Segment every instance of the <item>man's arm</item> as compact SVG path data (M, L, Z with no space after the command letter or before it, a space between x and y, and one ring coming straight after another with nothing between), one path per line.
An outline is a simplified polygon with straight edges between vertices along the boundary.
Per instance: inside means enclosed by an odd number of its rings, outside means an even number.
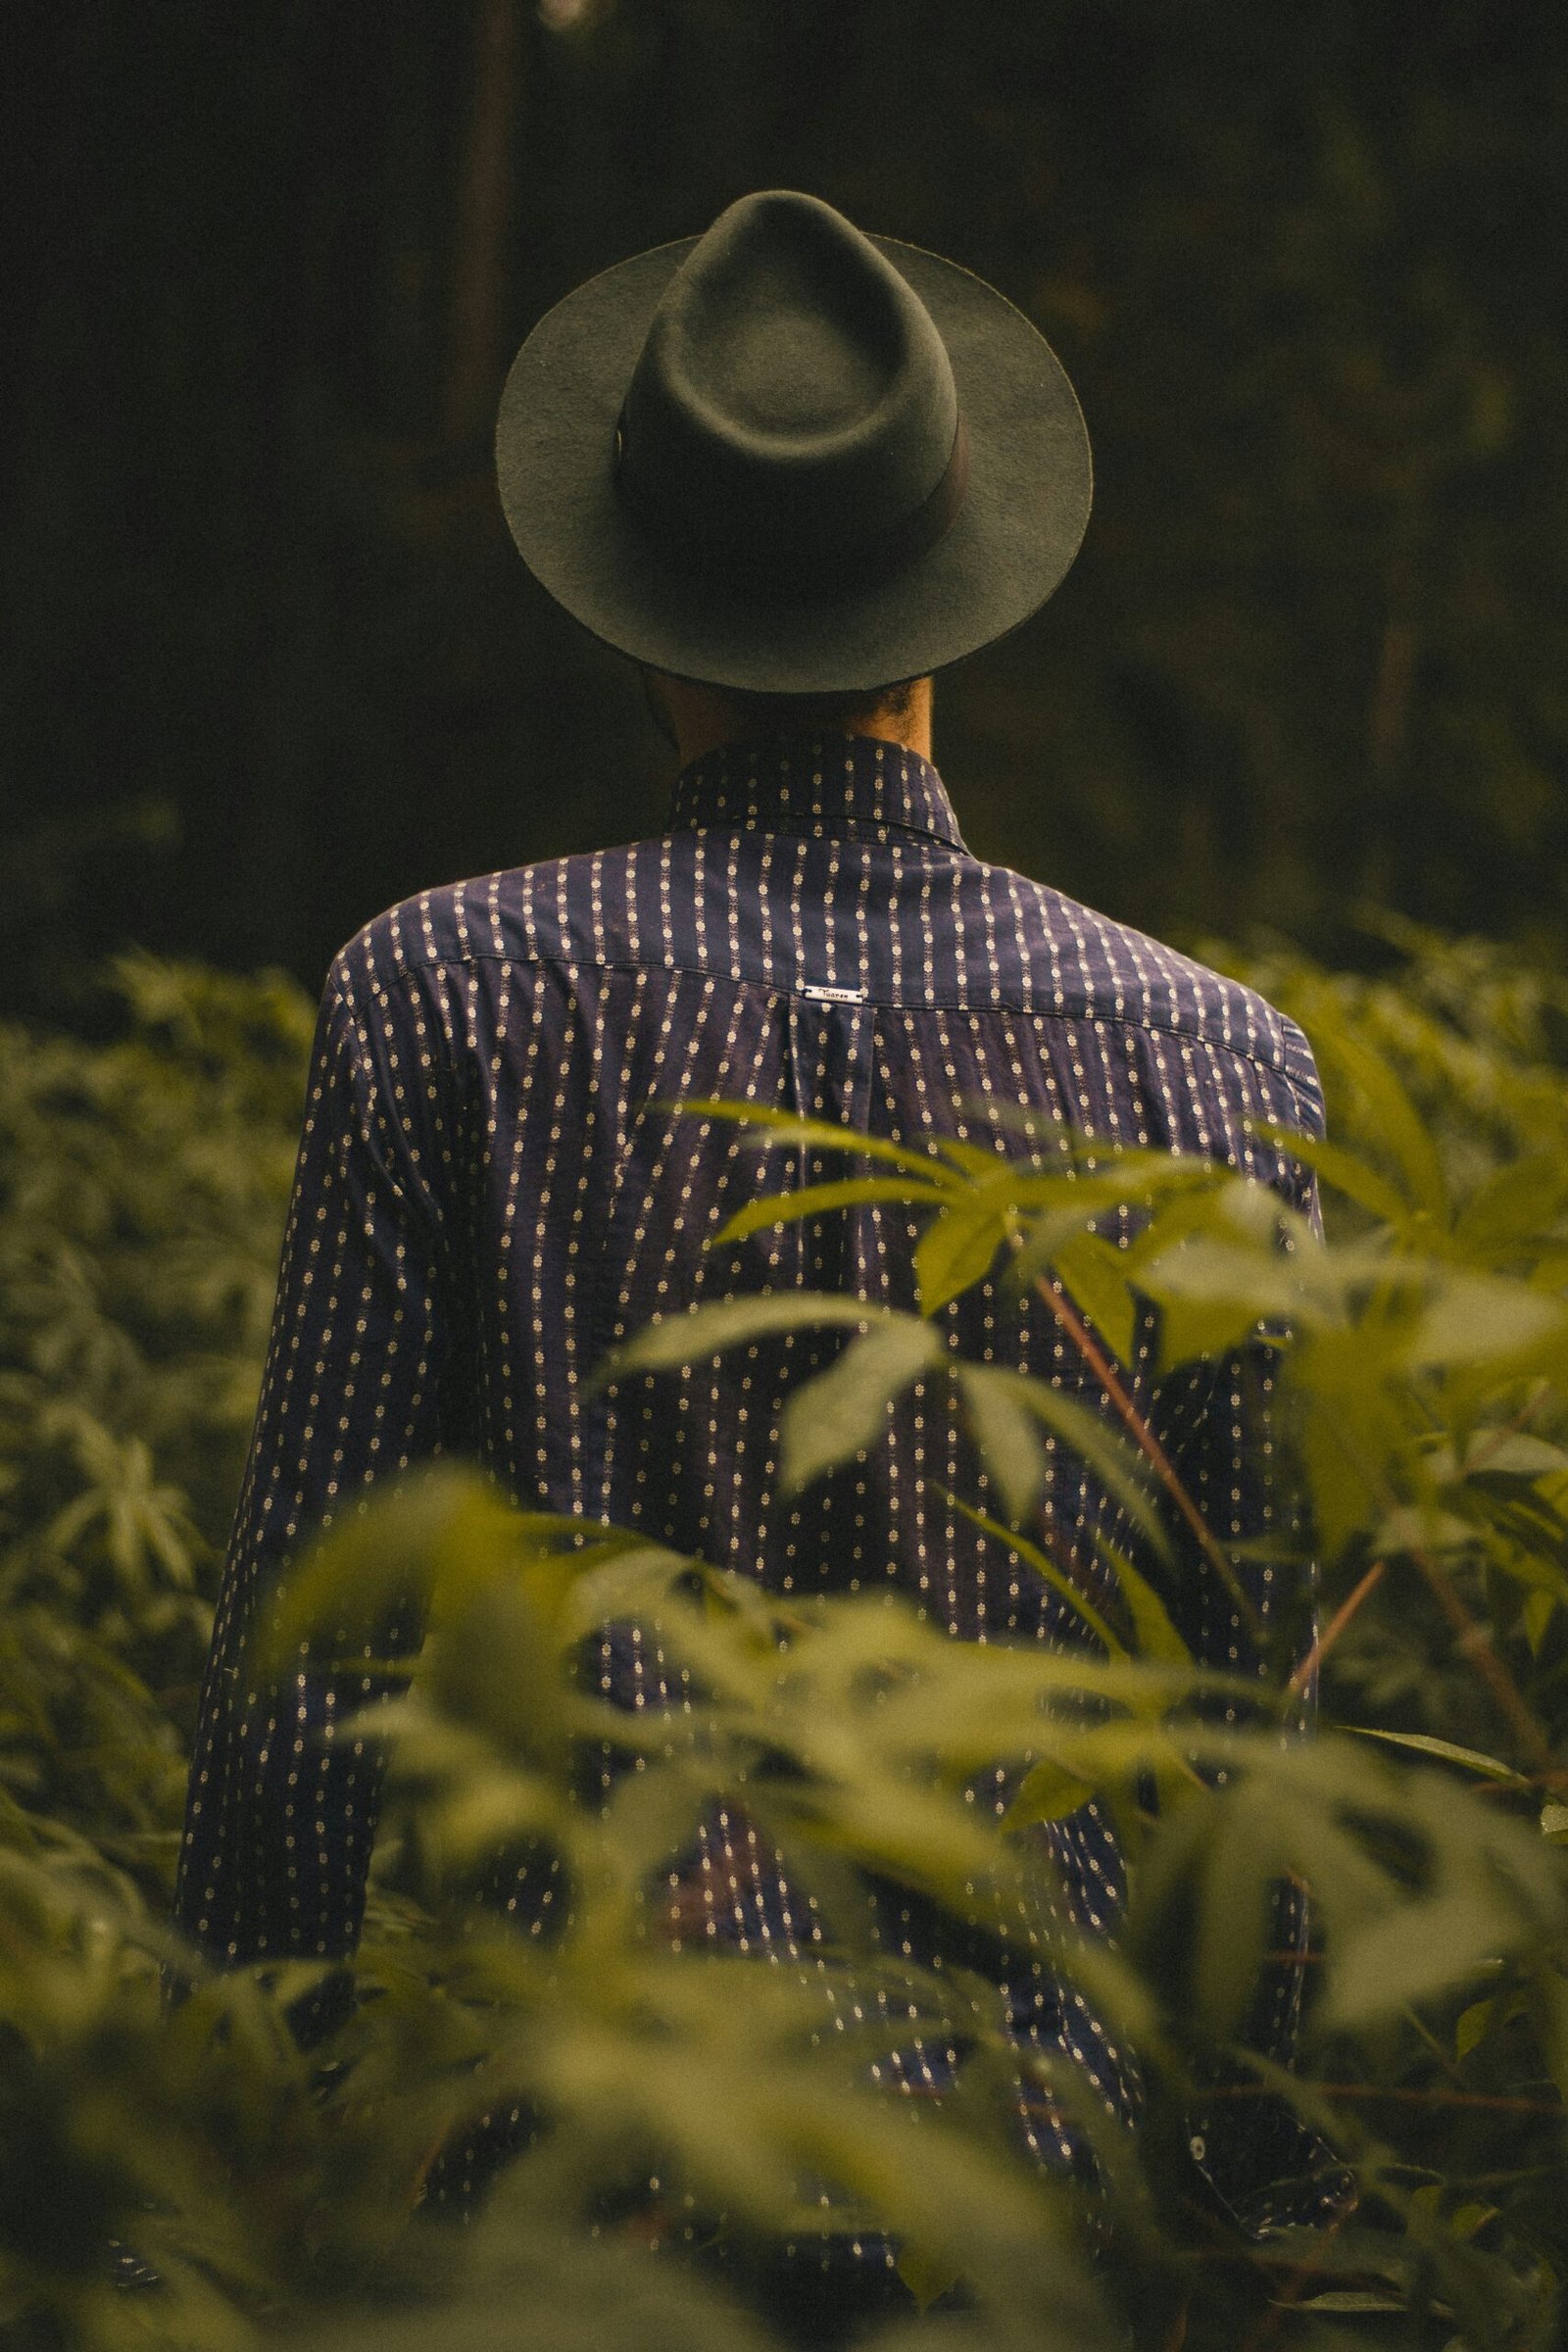
M351 1003L346 961L335 968L320 1009L268 1360L247 1469L223 1572L200 1705L174 1907L177 1921L215 1959L234 1965L267 1955L338 1956L352 1949L360 1930L381 1775L376 1749L337 1737L337 1723L386 1686L371 1675L329 1671L342 1646L327 1626L283 1673L264 1676L256 1658L287 1564L379 1479L440 1449L439 1392L444 1345L437 1220L410 1121L389 1014L373 1006L368 1024ZM381 1654L416 1649L422 1630L411 1605L387 1627Z

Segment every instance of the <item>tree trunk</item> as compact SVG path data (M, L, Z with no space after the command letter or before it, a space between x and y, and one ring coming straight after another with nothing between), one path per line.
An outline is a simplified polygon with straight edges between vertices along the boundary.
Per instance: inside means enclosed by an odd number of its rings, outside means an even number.
M472 97L462 146L455 225L451 328L444 387L443 423L448 440L461 443L480 438L488 432L497 391L499 330L507 279L506 244L511 213L513 147L521 65L520 0L476 0Z

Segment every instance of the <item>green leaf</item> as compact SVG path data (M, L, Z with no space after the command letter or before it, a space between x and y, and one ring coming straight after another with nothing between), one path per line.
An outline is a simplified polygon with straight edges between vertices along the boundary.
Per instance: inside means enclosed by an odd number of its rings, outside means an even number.
M926 2251L916 2244L905 2244L897 2260L897 2274L912 2296L920 2313L924 2313L938 2298L957 2283L961 2274L950 2259Z
M1419 1552L1439 1557L1471 1551L1482 1540L1480 1529L1469 1520L1429 1507L1419 1509L1402 1506L1379 1521L1370 1538L1370 1551L1379 1556L1398 1556Z
M1479 2200L1468 2200L1455 2207L1447 2217L1447 2225L1454 2236L1462 2241L1472 2240L1485 2225L1498 2216L1498 2208Z
M921 1151L844 1125L804 1116L779 1107L717 1100L690 1099L654 1106L673 1115L714 1118L756 1127L760 1131L753 1140L762 1150L784 1145L847 1152L897 1166L934 1184L957 1191L962 1189L962 1179L952 1175L933 1152Z
M921 1788L906 1775L861 1773L849 1781L821 1788L813 1805L811 1837L881 1873L925 1889L956 1908L983 1901L985 1882L996 1875L1000 1858L994 1832L994 1818L954 1800L950 1794Z
M1413 1368L1467 1364L1519 1356L1564 1326L1562 1306L1517 1282L1462 1271L1446 1274L1438 1296L1425 1307L1403 1344L1404 1360Z
M943 1363L947 1352L939 1336L922 1319L901 1316L888 1318L851 1344L832 1366L791 1394L780 1423L780 1487L789 1494L877 1441L885 1432L888 1403L912 1380Z
M1559 1150L1554 1149L1504 1163L1478 1187L1453 1224L1453 1241L1468 1255L1494 1256L1513 1253L1524 1246L1547 1240L1568 1203L1568 1172Z
M1016 1165L996 1145L982 1146L945 1135L933 1138L942 1155L967 1178L993 1184L1000 1175L1014 1172ZM985 1116L984 1104L976 1106L979 1116Z
M1065 1818L1095 1794L1095 1788L1056 1760L1047 1758L1034 1765L1026 1775L1005 1813L1005 1823L1011 1829Z
M564 1599L561 1617L562 1631L569 1638L580 1638L599 1627L654 1611L668 1600L672 1589L691 1573L691 1560L661 1545L634 1544L598 1566L586 1566L573 1580ZM604 1553L597 1547L591 1557L602 1558Z
M1555 1844L1568 1845L1568 1804L1549 1799L1543 1807L1540 1819L1540 1827L1544 1838Z
M1004 1367L962 1365L956 1366L961 1387L977 1379L987 1411L995 1417L1002 1400L1009 1398L1058 1439L1102 1481L1108 1492L1152 1544L1161 1558L1170 1557L1169 1540L1158 1513L1150 1469L1144 1454L1097 1410L1049 1381ZM1022 1549L1015 1533L1007 1530L1007 1542Z
M1530 1786L1527 1779L1501 1760L1429 1735L1400 1733L1358 1726L1345 1726L1357 1738L1374 1740L1460 1765L1490 1781L1520 1787Z
M606 1359L585 1388L591 1394L635 1373L675 1368L703 1360L733 1346L779 1332L822 1326L859 1326L888 1319L890 1309L844 1296L792 1290L760 1293L695 1306L656 1321Z
M1470 1431L1461 1465L1450 1443L1445 1441L1424 1456L1424 1468L1440 1484L1451 1484L1459 1479L1485 1475L1522 1477L1532 1481L1568 1470L1568 1451L1529 1433L1483 1427Z
M1409 1213L1408 1203L1398 1190L1373 1166L1341 1146L1272 1122L1249 1120L1249 1130L1303 1162L1333 1189L1389 1224L1403 1224Z
M1446 1222L1446 1185L1436 1143L1393 1066L1367 1043L1339 1026L1314 1030L1313 1044L1321 1063L1335 1064L1361 1097L1366 1130L1378 1137L1396 1162L1411 1206L1428 1211L1440 1223Z
M378 1490L365 1510L344 1518L288 1570L270 1619L255 1635L255 1662L266 1673L296 1663L297 1651L325 1626L346 1651L367 1641L380 1646L388 1609L400 1610L410 1596L462 1592L515 1565L523 1525L495 1489L472 1469L438 1463L407 1476L393 1489Z
M1169 1539L1158 1513L1152 1486L1152 1474L1143 1454L1101 1412L1046 1380L997 1369L996 1378L1010 1383L1021 1402L1103 1483L1111 1496L1150 1540L1162 1559L1170 1556Z
M1347 1284L1346 1252L1327 1264L1327 1253L1285 1255L1267 1244L1241 1245L1209 1236L1200 1236L1138 1264L1139 1288L1161 1307L1160 1359L1162 1371L1200 1356L1211 1358L1227 1354L1252 1338L1261 1319L1300 1328L1344 1321L1344 1304L1334 1294Z
M871 1202L940 1202L947 1197L935 1186L912 1179L865 1178L845 1180L774 1195L751 1201L733 1215L717 1233L709 1237L705 1247L712 1248L744 1238L760 1229L774 1227L842 1208Z
M1204 2022L1213 2033L1228 2034L1237 2029L1253 1989L1266 1945L1271 1910L1271 1889L1283 1844L1277 1796L1265 1787L1245 1784L1209 1805L1209 1832L1201 1883L1201 1899L1193 1957L1192 1995Z
M1008 1230L1001 1209L980 1199L968 1199L944 1209L927 1227L915 1251L915 1273L921 1312L928 1317L936 1314L959 1294L986 1278Z
M1016 1376L991 1367L964 1363L958 1367L958 1381L971 1425L989 1472L999 1488L1007 1516L1014 1522L1024 1519L1037 1499L1046 1479L1047 1460L1035 1420L1016 1396Z
M1333 2289L1296 2299L1269 2298L1275 2308L1299 2310L1312 2313L1371 2314L1407 2312L1410 2308L1409 2299L1403 2296L1349 2289Z
M1175 1664L1192 1665L1192 1655L1152 1586L1118 1548L1102 1539L1097 1539L1097 1549L1111 1565L1134 1624L1137 1654Z
M1293 1348L1290 1370L1302 1406L1299 1445L1323 1556L1333 1560L1349 1539L1385 1515L1390 1467L1396 1485L1404 1483L1398 1467L1409 1446L1408 1412L1396 1383L1387 1376L1387 1335L1347 1327L1304 1332Z
M1491 1886L1476 1873L1466 1873L1433 1897L1391 1904L1383 1917L1339 1939L1331 1954L1328 1984L1323 1996L1322 2021L1331 2028L1366 2029L1473 1982L1519 1932L1518 1922L1500 1913Z
M1520 1614L1520 1621L1533 1657L1538 1657L1544 1636L1558 1605L1555 1595L1548 1592L1537 1590L1527 1593Z
M982 1530L1007 1545L1051 1587L1062 1596L1102 1642L1112 1658L1125 1658L1129 1652L1102 1616L1061 1568L1043 1551L1013 1529L1007 1528L933 1482L933 1490L953 1508Z
M1025 1176L1012 1185L1011 1206L1031 1212L1013 1268L1020 1279L1032 1280L1054 1262L1060 1246L1085 1235L1092 1223L1104 1215L1130 1209L1149 1219L1127 1250L1116 1249L1124 1275L1131 1276L1146 1237L1152 1235L1172 1246L1196 1229L1208 1227L1217 1218L1216 1197L1236 1181L1227 1168L1198 1157L1131 1152L1112 1153L1109 1166L1100 1173L1069 1172ZM1283 1205L1273 1195L1276 1217Z
M1454 2028L1454 2053L1456 2063L1462 2063L1482 2041L1491 2028L1497 2006L1495 1996L1489 1996L1471 2004L1460 2013Z
M1054 1271L1071 1295L1076 1305L1094 1322L1117 1360L1125 1366L1132 1360L1138 1309L1128 1282L1123 1256L1116 1247L1097 1236L1085 1234L1054 1250L1053 1260Z

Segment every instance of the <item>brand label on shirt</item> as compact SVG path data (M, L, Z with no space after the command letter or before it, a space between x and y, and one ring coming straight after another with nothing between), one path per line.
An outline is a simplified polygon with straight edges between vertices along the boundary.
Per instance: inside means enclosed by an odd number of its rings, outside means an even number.
M847 988L814 983L801 983L799 993L809 1000L851 1004L865 1003L865 990L858 988Z

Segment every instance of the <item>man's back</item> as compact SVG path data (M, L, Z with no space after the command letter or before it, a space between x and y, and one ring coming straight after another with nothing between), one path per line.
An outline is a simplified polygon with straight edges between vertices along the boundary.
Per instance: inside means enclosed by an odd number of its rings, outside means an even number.
M846 736L713 753L683 772L664 837L425 893L370 923L336 961L325 999L270 1360L204 1697L179 1901L187 1927L219 1954L345 1951L358 1932L378 1778L373 1757L332 1742L331 1724L370 1688L301 1675L286 1715L250 1684L244 1632L293 1547L381 1478L443 1449L478 1458L522 1504L633 1527L795 1594L897 1587L958 1637L1073 1642L1082 1623L1005 1542L983 1535L950 1498L992 1503L951 1381L918 1381L890 1407L885 1439L794 1497L778 1490L778 1425L785 1398L844 1346L839 1330L763 1337L686 1369L588 1387L607 1352L656 1318L735 1294L804 1287L912 1309L918 1210L878 1202L841 1209L713 1246L728 1217L757 1196L864 1169L852 1152L812 1154L681 1105L721 1098L907 1143L954 1136L1049 1164L1062 1156L1059 1123L1119 1146L1203 1152L1251 1171L1299 1207L1313 1199L1306 1169L1249 1132L1249 1120L1319 1133L1317 1083L1304 1038L1254 995L1021 877L969 857L935 770L900 746ZM1222 1544L1266 1534L1273 1518L1265 1373L1200 1366L1156 1391L1148 1324L1123 1371ZM671 1891L668 1930L799 1958L817 1936L775 1860L725 1814L706 1825ZM1104 1398L1042 1299L1003 1283L1000 1269L943 1314L955 1358L1004 1364ZM1006 1990L1019 2035L1073 2055L1118 2112L1133 2095L1101 2028L1028 1949ZM1111 1929L1123 1892L1111 1829L1092 1805L1041 1834L1075 1921ZM1056 1557L1102 1592L1095 1537L1133 1544L1119 1507L1092 1472L1055 1454L1044 1529ZM1199 1658L1245 1666L1254 1654L1213 1572L1191 1546L1166 1590L1172 1615ZM626 1705L656 1704L665 1689L653 1651L607 1638L602 1682ZM520 1918L542 1921L554 1894L521 1875L507 1900ZM904 2060L911 2085L939 2086L945 2067L915 2043ZM1266 1622L1275 1571L1243 1567Z
M326 991L302 1168L308 1262L294 1269L286 1348L270 1368L248 1512L252 1544L275 1552L298 1517L327 1520L367 1478L445 1448L478 1457L525 1504L628 1525L802 1592L893 1579L959 1633L1058 1631L1053 1606L925 1487L984 1488L948 1396L919 1382L867 1461L785 1506L776 1493L777 1421L785 1394L843 1346L838 1333L767 1340L678 1376L644 1375L585 1398L584 1386L609 1349L657 1318L717 1297L800 1286L913 1309L916 1209L868 1203L712 1246L725 1221L759 1194L858 1171L856 1132L912 1144L953 1136L1046 1164L1061 1159L1060 1124L1117 1146L1201 1152L1247 1169L1300 1207L1312 1194L1302 1165L1248 1131L1251 1121L1320 1133L1320 1096L1306 1040L1255 994L1018 875L968 856L934 769L899 747L851 738L712 755L683 773L666 836L431 891L380 916L344 949ZM1042 1303L997 1283L966 1294L945 1315L954 1352L1081 1384L1090 1378ZM846 1129L846 1155L810 1153L681 1107L713 1098L810 1115ZM315 1399L375 1363L375 1415L323 1415ZM1147 1356L1125 1368L1147 1390Z

